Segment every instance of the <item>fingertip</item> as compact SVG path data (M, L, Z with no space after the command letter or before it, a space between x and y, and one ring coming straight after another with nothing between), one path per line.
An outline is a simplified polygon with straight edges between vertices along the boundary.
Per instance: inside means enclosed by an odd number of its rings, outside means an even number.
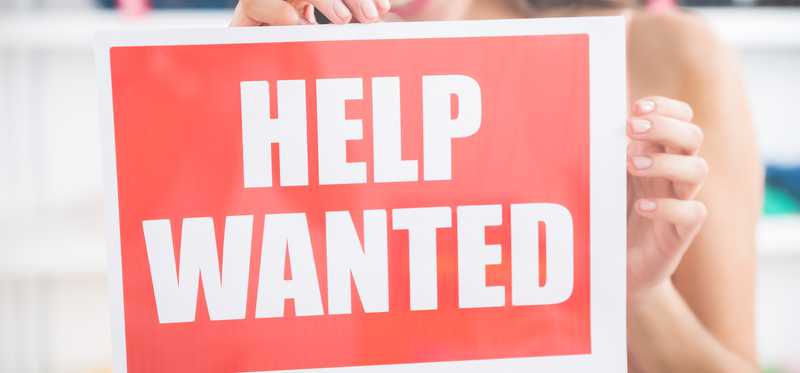
M651 99L648 98L637 101L634 106L634 110L637 114L642 115L651 113L655 111L656 107L656 102Z
M305 22L309 24L318 24L317 19L316 21L315 9L313 5L311 4L307 4L302 11Z
M684 109L685 113L686 120L689 121L693 119L695 114L693 108L690 104L683 102L682 101L682 105Z
M376 4L370 1L367 1L362 3L361 7L363 12L365 16L368 20L377 20L379 16L379 10L376 5Z
M699 174L702 175L703 180L705 180L708 176L710 172L710 167L707 160L705 158L701 157L696 157L699 159L698 164L699 170Z
M380 14L383 15L387 13L391 10L391 4L389 0L377 0L376 3L377 8Z
M651 157L643 155L634 155L630 157L633 168L638 171L642 171L646 170L650 168L654 165L654 159Z
M353 8L353 12L357 20L361 23L374 23L380 21L380 16L379 11L374 0L360 0L356 1L350 1L349 3Z
M691 124L691 128L696 132L697 144L698 142L697 148L699 149L705 141L705 134L703 129L699 126L695 124Z
M333 11L335 15L331 21L338 24L344 24L349 23L352 19L352 14L348 7L340 0L333 0Z
M652 121L643 118L633 117L628 120L628 124L629 134L636 136L640 136L645 134L651 130L652 126Z
M693 200L695 208L695 212L697 217L697 221L702 224L706 219L708 215L708 210L705 204L706 203L700 202L702 201Z
M656 201L651 199L642 198L637 201L636 205L637 209L640 213L649 214L657 210L658 205Z

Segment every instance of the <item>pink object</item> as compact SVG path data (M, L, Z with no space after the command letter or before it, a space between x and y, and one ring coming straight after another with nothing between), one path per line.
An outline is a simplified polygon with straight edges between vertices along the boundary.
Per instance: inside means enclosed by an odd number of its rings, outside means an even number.
M119 10L125 15L132 16L138 16L142 15L146 13L150 10L150 5L148 0L118 0L117 2Z

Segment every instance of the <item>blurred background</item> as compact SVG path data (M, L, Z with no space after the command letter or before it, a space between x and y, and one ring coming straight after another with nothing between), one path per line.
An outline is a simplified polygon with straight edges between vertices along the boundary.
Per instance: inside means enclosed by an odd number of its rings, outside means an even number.
M151 0L148 7L140 0L0 0L0 372L104 372L110 367L111 356L105 270L106 249L103 237L102 182L92 37L97 29L226 26L235 0ZM706 17L724 39L740 52L767 175L764 216L759 227L758 322L758 344L765 372L800 372L800 324L797 320L800 303L800 118L795 111L800 100L800 0L692 0L682 4Z

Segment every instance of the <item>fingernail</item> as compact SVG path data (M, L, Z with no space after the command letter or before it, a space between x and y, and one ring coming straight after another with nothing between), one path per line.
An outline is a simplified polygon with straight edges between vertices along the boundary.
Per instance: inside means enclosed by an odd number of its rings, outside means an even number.
M641 169L646 169L652 166L653 162L653 161L650 157L640 156L635 156L633 157L632 158L632 162L635 168L638 169L643 170Z
M639 112L639 113L644 114L649 113L655 110L656 105L654 101L648 100L642 100L637 103L637 108Z
M391 5L390 0L379 0L378 2L379 10L384 13L389 11L391 9Z
M342 22L348 22L351 16L351 13L345 4L340 1L334 1L334 10L335 14L339 17Z
M370 20L374 20L378 18L378 11L373 2L371 1L361 1L361 7L360 5L362 12L366 18Z
M307 4L304 9L303 12L305 21L309 23L310 24L317 24L317 21L315 15L314 6L310 4Z
M656 209L657 205L654 201L646 199L641 199L639 202L639 209L643 211L653 211Z
M652 126L651 122L647 120L641 119L632 119L631 122L631 126L634 133L638 133L640 134L649 131Z

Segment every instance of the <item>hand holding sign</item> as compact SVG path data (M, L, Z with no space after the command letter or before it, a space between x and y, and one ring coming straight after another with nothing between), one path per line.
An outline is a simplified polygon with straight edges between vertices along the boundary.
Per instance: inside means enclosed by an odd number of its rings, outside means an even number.
M696 125L689 122L692 118L692 110L686 103L661 97L651 97L636 102L633 117L629 119L628 134L633 140L629 146L628 237L628 272L629 298L634 301L648 290L669 279L689 245L699 230L706 216L706 210L703 203L693 200L708 173L708 166L705 160L697 155L703 140L702 130Z
M304 24L315 24L314 8L318 9L332 22L338 24L347 23L354 19L361 23L370 23L379 21L381 16L385 15L391 7L389 0L278 0L242 0L237 4L231 24L233 26L289 25Z

